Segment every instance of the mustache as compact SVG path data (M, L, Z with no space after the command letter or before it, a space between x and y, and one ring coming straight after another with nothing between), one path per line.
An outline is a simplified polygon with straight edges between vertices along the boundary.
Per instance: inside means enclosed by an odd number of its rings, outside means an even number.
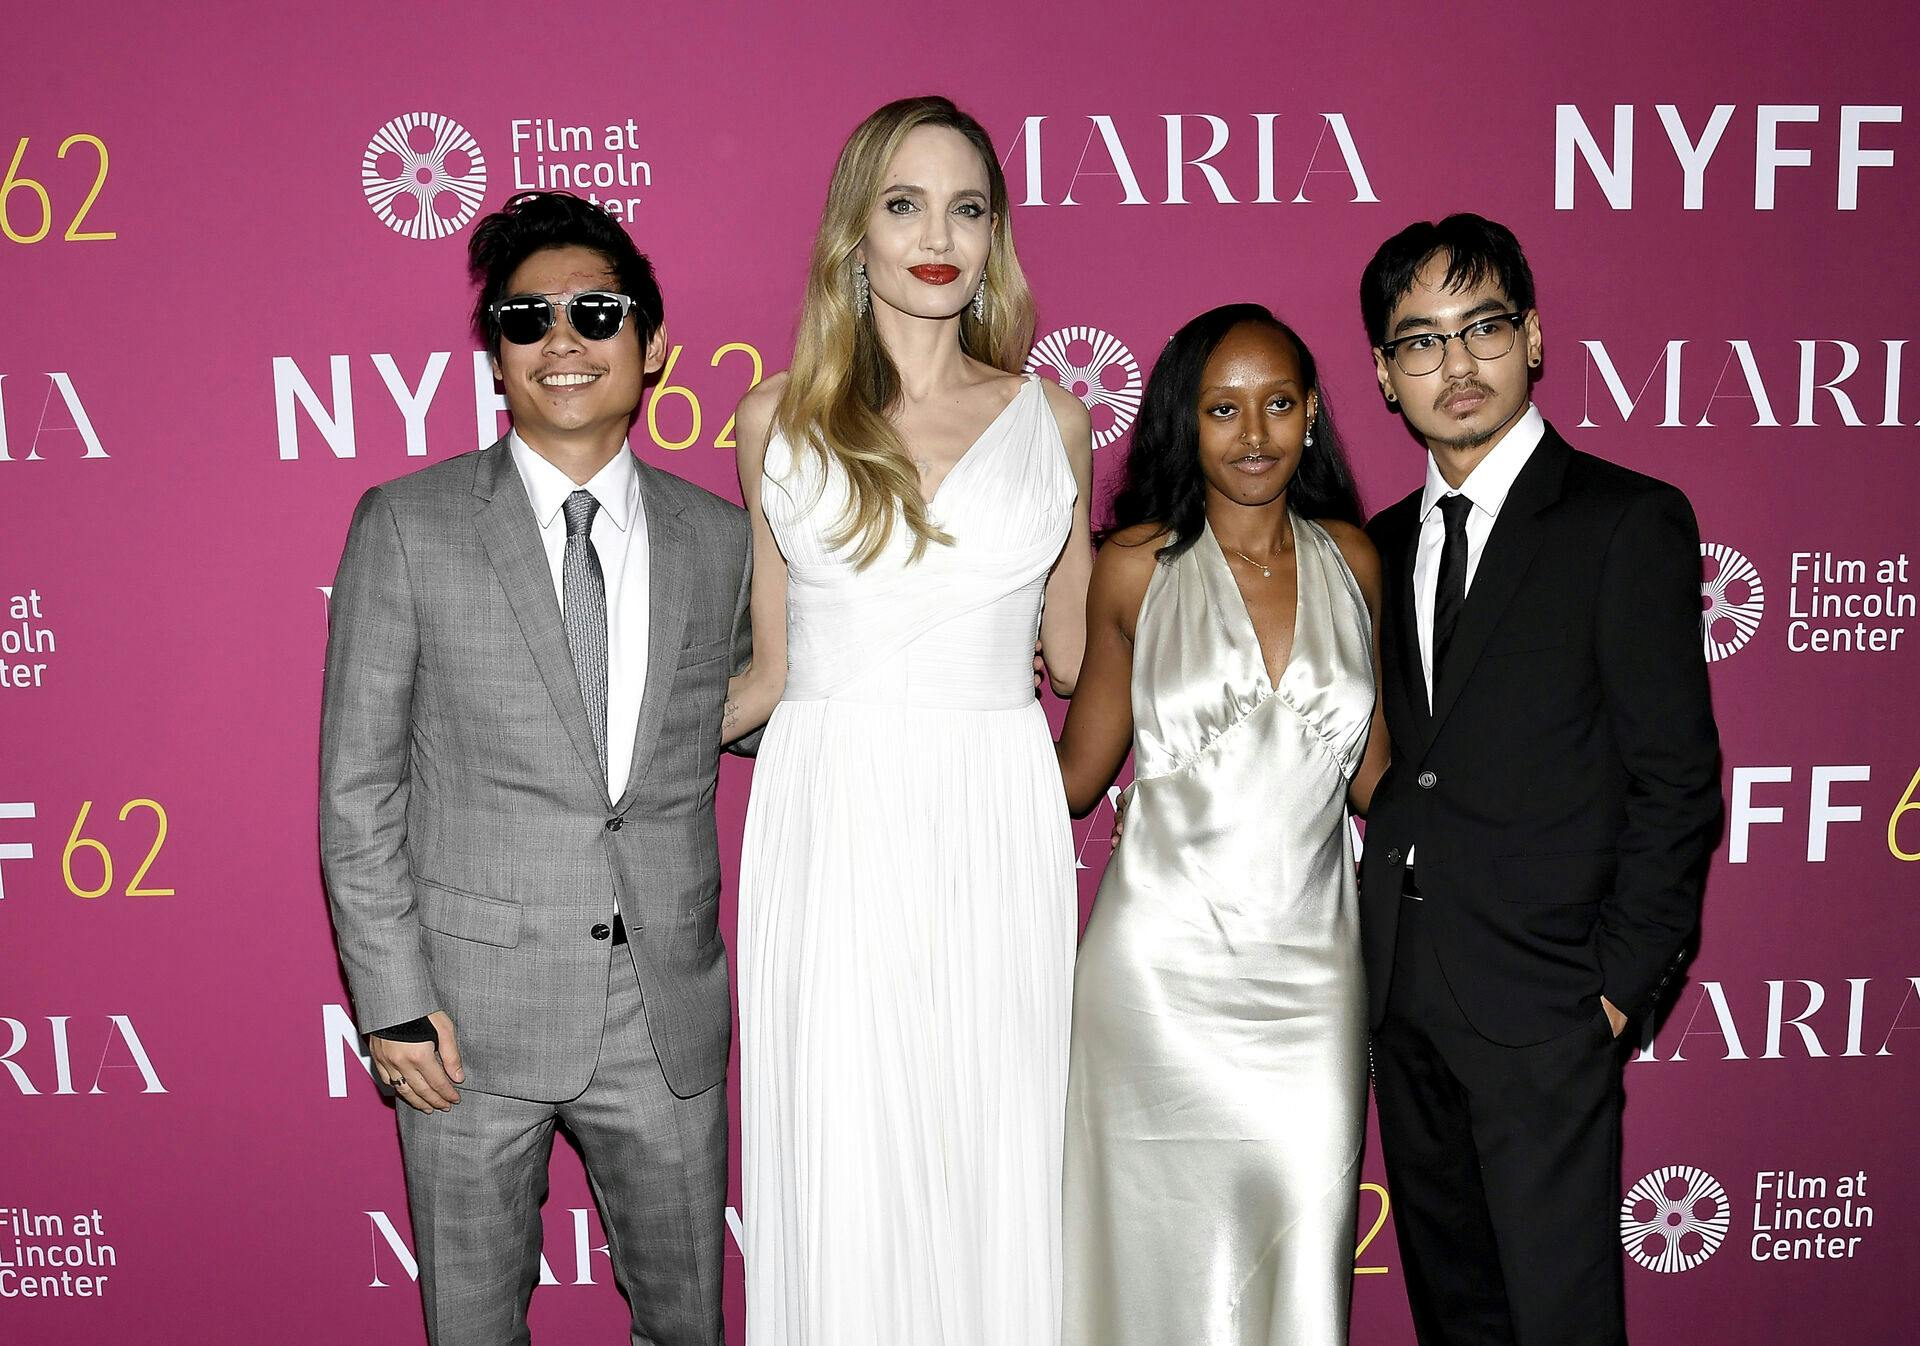
M1436 397L1433 404L1434 410L1439 410L1447 401L1464 392L1476 392L1489 399L1494 395L1490 387L1477 379L1470 379L1445 387Z

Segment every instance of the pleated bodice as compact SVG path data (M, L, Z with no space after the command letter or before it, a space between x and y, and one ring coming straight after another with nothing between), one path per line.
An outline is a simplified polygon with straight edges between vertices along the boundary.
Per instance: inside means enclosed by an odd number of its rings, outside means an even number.
M929 544L917 561L909 561L911 533L898 523L883 554L862 571L852 564L851 547L830 541L845 513L849 490L844 473L811 450L796 450L777 432L768 447L762 505L789 567L787 701L833 700L952 709L1011 709L1032 701L1032 656L1045 582L1066 538L1076 487L1046 398L1037 379L1031 378L947 474L931 501L930 514L955 539L951 545Z

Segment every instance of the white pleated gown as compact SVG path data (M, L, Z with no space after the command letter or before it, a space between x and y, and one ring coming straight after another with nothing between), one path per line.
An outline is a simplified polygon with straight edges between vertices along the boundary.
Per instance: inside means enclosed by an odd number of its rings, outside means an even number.
M1068 535L1076 489L1056 424L1038 382L1030 380L948 474L931 503L953 546L932 545L911 565L905 528L864 572L828 543L846 497L845 477L775 435L767 451L763 506L789 566L789 670L786 691L759 748L744 841L740 889L744 1208L748 1342L753 1346L1055 1346L1060 1312L1060 1176L1077 896L1068 819L1047 723L1032 690L1032 658L1046 578Z

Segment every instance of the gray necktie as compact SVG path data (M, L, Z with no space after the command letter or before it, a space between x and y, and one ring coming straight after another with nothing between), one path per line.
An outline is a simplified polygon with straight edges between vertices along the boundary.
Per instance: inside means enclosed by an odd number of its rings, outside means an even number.
M606 769L608 710L608 620L604 575L589 532L599 504L585 489L573 491L564 503L567 532L562 570L564 626L603 775Z

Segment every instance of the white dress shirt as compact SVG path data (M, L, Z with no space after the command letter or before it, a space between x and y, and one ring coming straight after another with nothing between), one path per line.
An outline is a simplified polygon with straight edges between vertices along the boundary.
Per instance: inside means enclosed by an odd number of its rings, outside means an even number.
M631 453L624 448L584 486L599 503L589 533L605 579L608 625L607 789L610 801L625 793L639 714L646 683L649 622L649 546L638 471ZM540 528L556 595L564 614L563 566L566 538L563 502L580 486L513 433L510 437L510 451Z
M1445 537L1445 522L1438 503L1444 495L1466 495L1472 505L1464 525L1468 550L1465 587L1469 593L1487 540L1513 483L1544 436L1545 423L1536 406L1530 405L1522 417L1473 470L1457 492L1446 481L1430 453L1420 508L1420 525L1413 572L1416 624L1429 708L1434 698L1432 648L1439 565ZM1414 866L1417 847L1408 848L1407 866Z
M1466 590L1469 594L1485 545L1511 487L1544 436L1545 423L1537 408L1532 405L1476 467L1457 491L1448 485L1430 454L1420 509L1420 525L1413 571L1416 623L1429 706L1433 704L1432 644L1439 568L1446 527L1438 502L1446 495L1465 495L1471 503L1465 526L1467 547Z

